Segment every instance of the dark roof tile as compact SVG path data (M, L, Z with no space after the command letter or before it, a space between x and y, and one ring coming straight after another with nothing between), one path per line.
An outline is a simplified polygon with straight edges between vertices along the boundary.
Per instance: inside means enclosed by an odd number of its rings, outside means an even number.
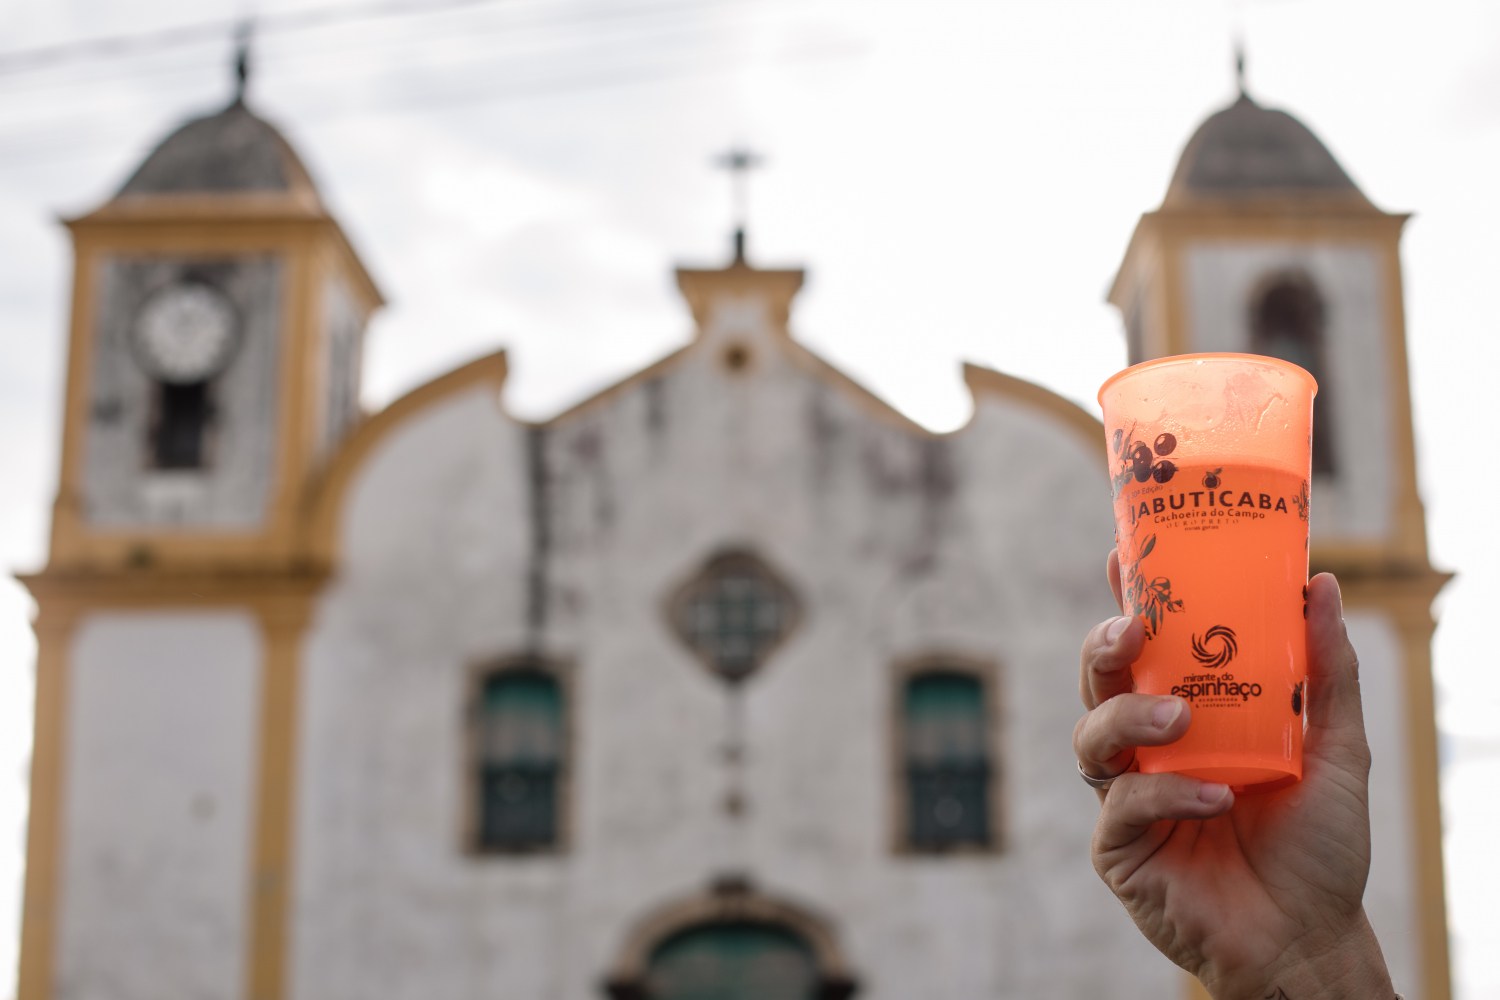
M219 113L188 122L160 143L119 191L120 196L167 193L294 192L313 190L308 174L286 140L269 124L252 113L242 102L237 101Z
M1283 112L1264 108L1244 94L1232 105L1208 118L1191 138L1182 155L1167 194L1167 203L1190 199L1250 197L1268 195L1351 195L1363 200L1358 188L1318 138L1297 119Z

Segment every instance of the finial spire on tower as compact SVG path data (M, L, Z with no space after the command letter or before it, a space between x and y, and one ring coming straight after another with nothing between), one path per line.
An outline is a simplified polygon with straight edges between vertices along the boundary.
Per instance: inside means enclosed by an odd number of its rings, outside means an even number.
M1235 43L1235 56L1236 80L1238 91L1241 97L1248 97L1246 82L1245 66L1246 60L1243 39L1237 39Z
M234 103L239 104L244 100L249 74L250 52L250 44L252 32L252 23L248 20L240 22L235 29L235 96Z
M716 167L727 170L731 173L735 223L734 234L735 263L745 262L745 244L748 208L748 172L763 165L764 158L747 147L740 146L731 148L713 161Z

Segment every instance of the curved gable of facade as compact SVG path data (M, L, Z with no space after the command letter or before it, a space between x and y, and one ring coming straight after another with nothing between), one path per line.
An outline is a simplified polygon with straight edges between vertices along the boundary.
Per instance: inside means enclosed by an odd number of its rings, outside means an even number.
M498 397L509 374L506 353L502 350L472 361L414 389L363 421L342 443L319 478L313 482L304 506L305 549L317 564L328 567L337 564L340 538L339 523L345 509L349 493L366 464L389 438L398 432L406 423L436 406L477 388L486 387Z
M773 356L823 386L877 424L925 440L959 439L972 434L985 400L996 399L1027 410L1076 437L1088 453L1105 461L1104 431L1099 421L1073 402L1038 385L979 365L965 363L962 376L973 397L974 413L964 426L943 434L929 431L792 337L787 328L791 299L801 285L801 271L760 271L739 262L719 271L681 270L677 275L698 326L693 342L561 412L539 426L559 431L588 417L604 413L640 393L658 392L662 381L697 362L732 373L741 364L748 379ZM366 419L343 444L312 487L305 506L305 548L316 564L330 568L338 562L341 517L348 493L362 467L403 424L432 407L484 384L499 394L509 373L504 350L472 361L421 386Z

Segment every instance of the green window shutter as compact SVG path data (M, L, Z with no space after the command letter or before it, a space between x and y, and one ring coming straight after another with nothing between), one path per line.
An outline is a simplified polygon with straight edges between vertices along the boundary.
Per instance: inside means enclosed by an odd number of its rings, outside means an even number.
M911 847L920 850L940 850L963 846L986 846L991 842L990 817L990 743L982 683L971 675L933 671L910 679L904 693L903 717L908 809L908 836Z
M508 671L488 678L483 689L478 725L480 805L479 846L502 849L542 848L557 842L558 786L564 751L562 690L554 678L538 671Z

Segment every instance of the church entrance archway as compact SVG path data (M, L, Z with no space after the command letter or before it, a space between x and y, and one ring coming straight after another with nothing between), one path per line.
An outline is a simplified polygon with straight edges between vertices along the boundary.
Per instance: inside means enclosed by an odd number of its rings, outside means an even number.
M672 904L641 920L627 940L605 989L611 1000L850 1000L858 987L849 972L829 923L801 908L760 895L742 878L720 880L708 893Z
M809 944L790 929L773 924L741 921L705 924L683 930L662 943L651 955L645 979L646 991L651 1000L817 1000L818 973L816 958Z

